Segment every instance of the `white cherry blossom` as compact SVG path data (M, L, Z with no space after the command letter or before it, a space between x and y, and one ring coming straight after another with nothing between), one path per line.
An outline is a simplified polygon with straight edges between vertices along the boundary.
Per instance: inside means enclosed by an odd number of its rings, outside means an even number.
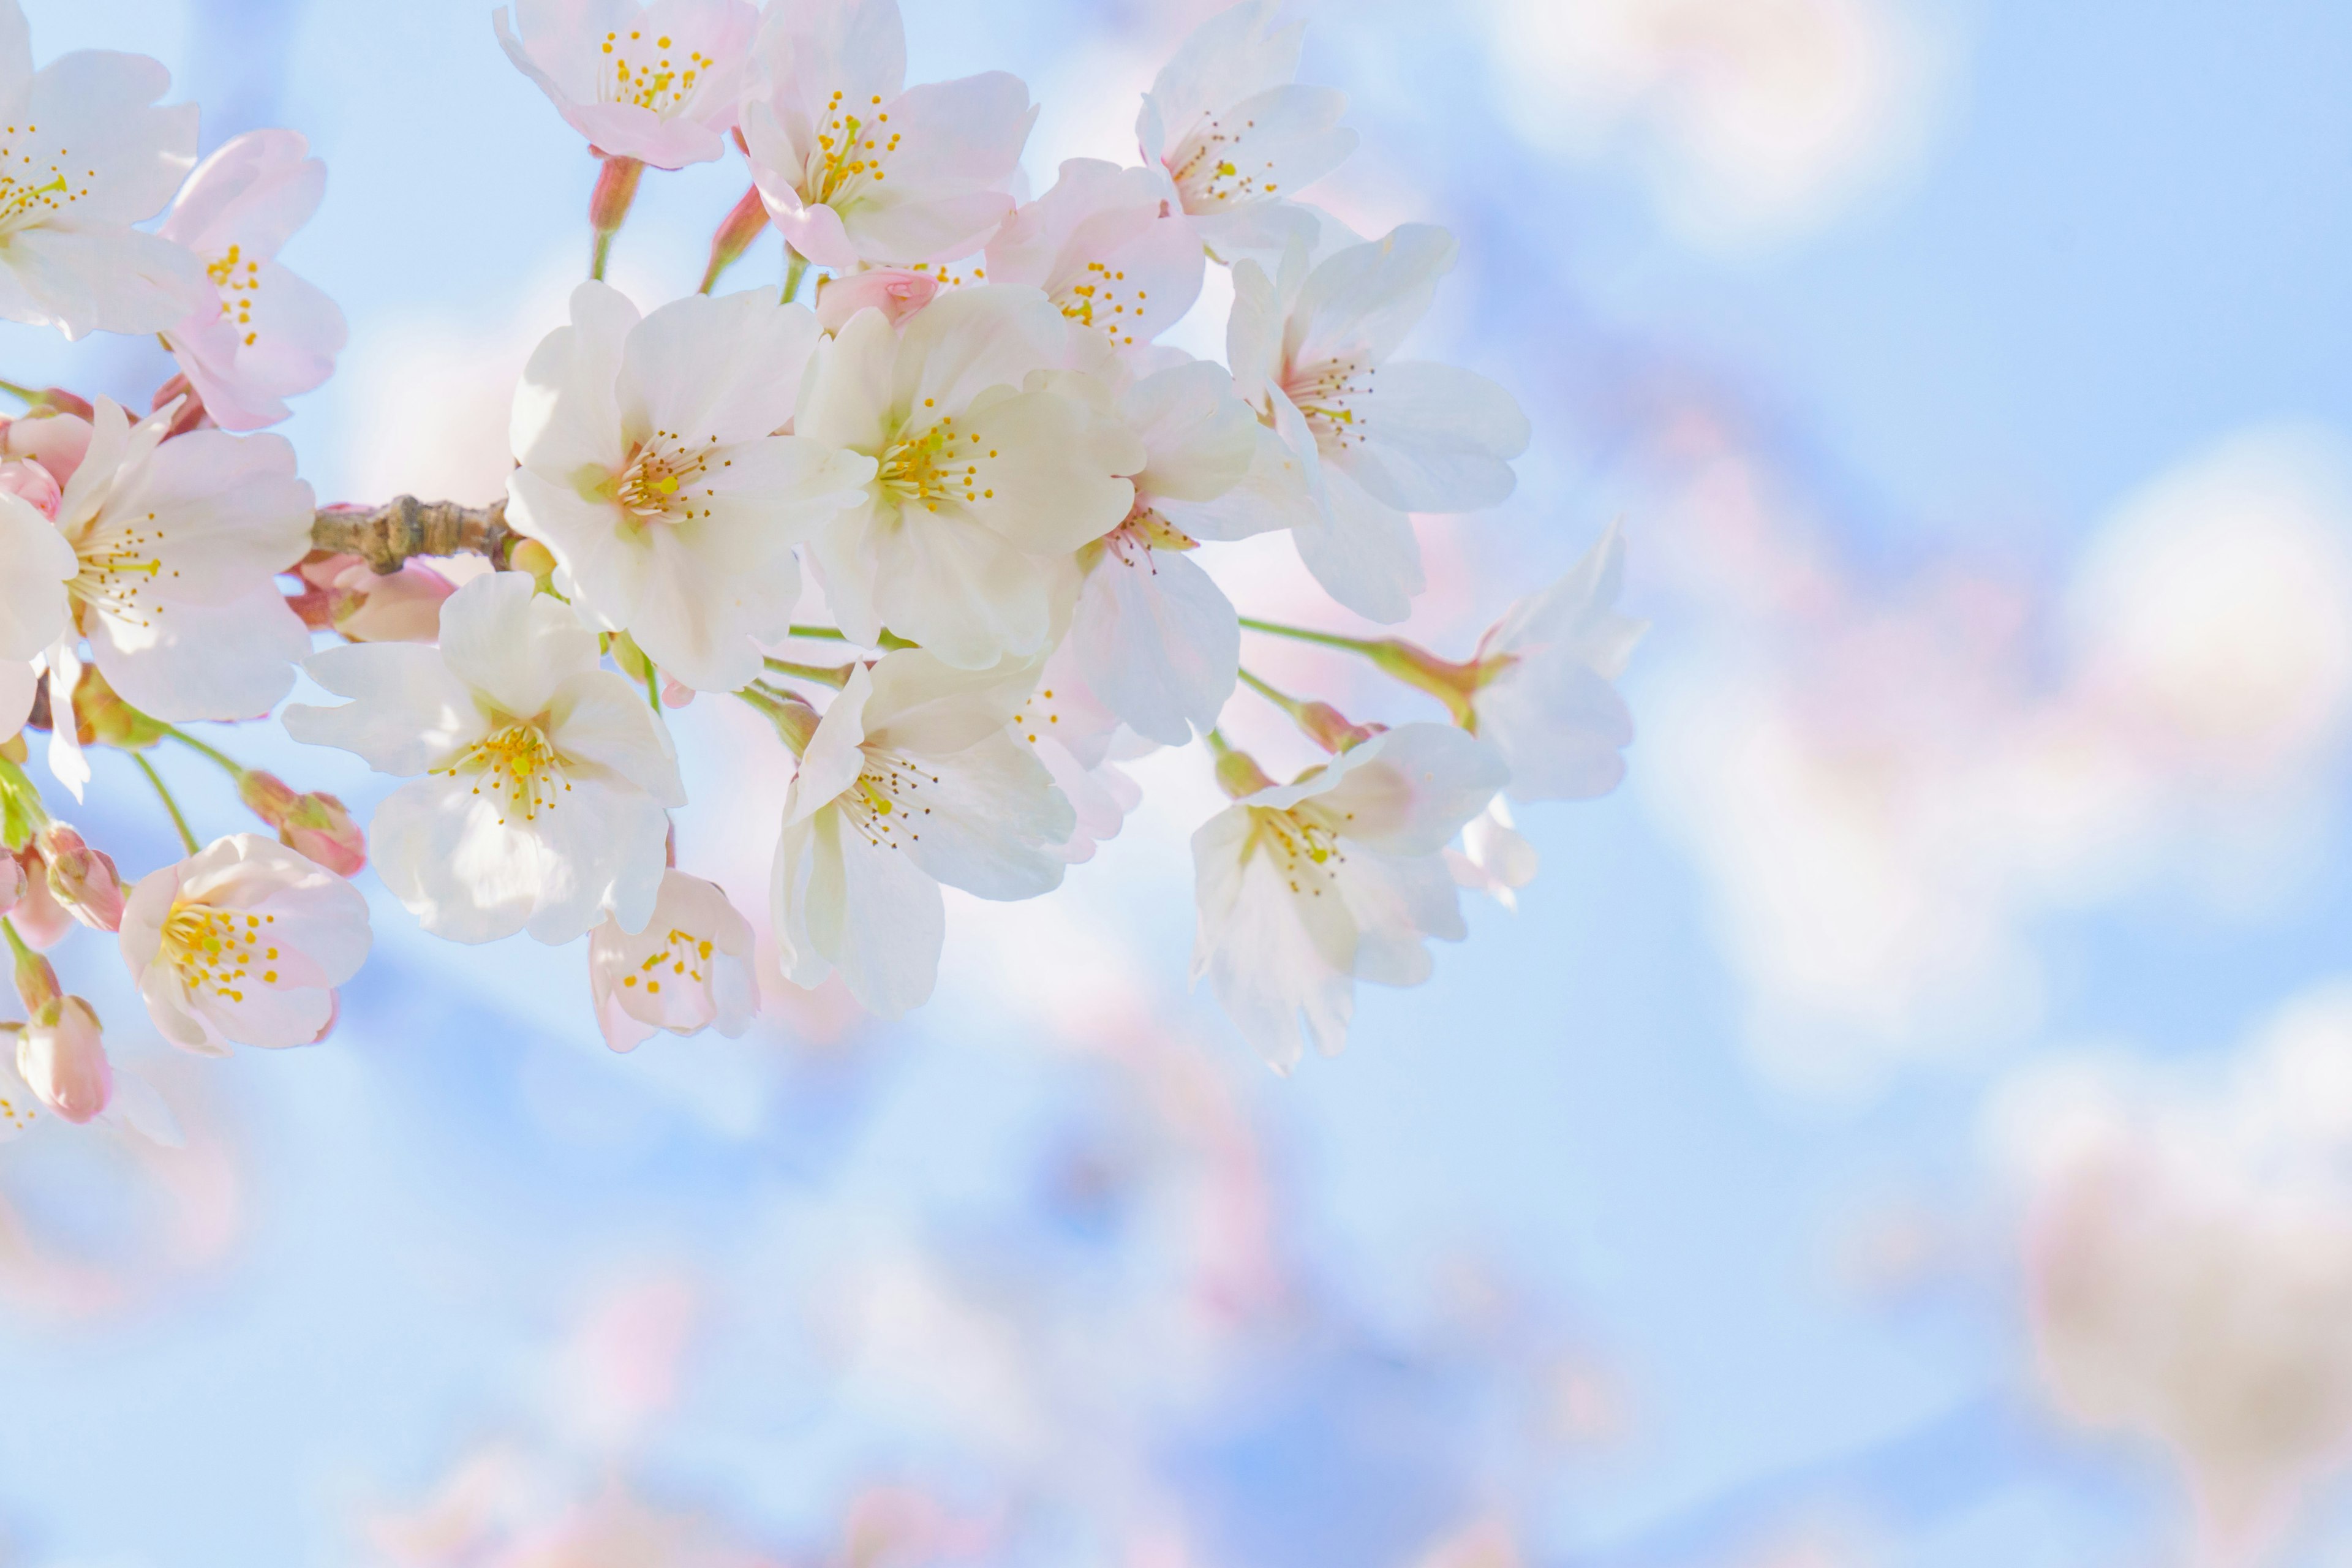
M1503 785L1507 771L1492 748L1451 726L1415 722L1375 735L1287 785L1270 785L1241 797L1193 834L1198 918L1192 978L1208 977L1228 1016L1278 1071L1288 1072L1302 1054L1302 1034L1328 1057L1344 1048L1357 978L1393 986L1420 984L1433 972L1424 937L1458 941L1465 935L1456 890L1442 850Z
M1517 832L1507 802L1499 796L1463 827L1461 848L1448 847L1444 857L1458 886L1485 893L1507 910L1517 910L1517 891L1533 882L1540 859L1534 847Z
M638 934L625 932L609 917L591 933L588 952L591 989L601 1030L611 1049L627 1052L659 1031L688 1037L710 1026L728 1038L742 1035L757 1010L760 991L751 965L753 936L750 924L714 883L674 870L665 872L651 919Z
M1273 27L1278 0L1244 0L1202 23L1159 73L1138 118L1137 136L1146 161L1163 171L1173 205L1189 216L1206 247L1227 261L1251 254L1278 256L1290 237L1312 230L1313 219L1288 203L1294 193L1342 163L1356 144L1356 133L1337 124L1347 105L1337 89L1295 83L1304 25Z
M71 340L91 331L143 332L163 330L207 298L206 282L196 258L170 240L131 227L162 209L194 163L198 111L195 105L155 106L171 83L168 70L149 57L113 52L78 51L33 68L29 27L16 0L0 0L0 318L58 328Z
M494 30L512 63L542 90L570 125L601 153L671 170L722 157L736 120L759 12L744 0L517 0L511 26L506 6L493 13Z
M282 719L296 740L352 751L381 772L412 778L377 807L369 837L373 862L385 886L432 931L459 942L488 942L521 930L551 945L573 941L610 913L625 931L641 931L651 917L666 861L667 808L686 804L669 737L629 679L600 668L596 634L523 573L497 573L470 581L443 603L439 647L383 643L330 647L311 657L307 670L328 691L356 700L338 708L289 705Z
M1116 763L1152 750L1152 742L1139 741L1090 689L1079 672L1076 639L1066 639L1045 662L1035 686L1013 715L1009 728L1014 738L1032 748L1074 810L1072 834L1055 852L1069 865L1089 861L1098 843L1116 836L1141 799L1141 787Z
M0 739L16 733L31 709L37 680L35 660L57 642L66 628L69 604L68 585L79 572L79 560L44 511L11 489L0 488L0 559L8 564L0 574Z
M1021 80L995 71L907 89L904 28L895 0L798 0L768 6L754 49L762 84L746 95L740 122L755 182L776 226L794 252L824 267L847 269L861 262L897 265L952 260L974 252L1013 209L1008 190L1035 112Z
M748 684L761 669L759 646L784 637L802 584L793 547L837 512L864 500L876 461L805 437L772 434L791 422L803 369L821 334L806 307L778 304L776 289L681 299L644 316L614 288L589 281L573 292L571 325L551 333L532 356L516 396L511 435L519 467L508 480L513 525L550 547L559 565L558 586L602 626L626 630L662 669L696 689L731 690Z
M1162 182L1150 169L1125 168L1096 159L1070 159L1062 163L1056 183L1042 197L1020 209L987 246L986 269L992 283L1040 288L1073 323L1104 344L1122 351L1148 343L1188 314L1201 293L1207 258L1183 213L1164 210Z
M1482 667L1482 680L1469 695L1477 733L1498 748L1512 771L1507 793L1519 801L1591 798L1612 791L1625 773L1622 750L1633 740L1633 718L1612 684L1649 624L1615 613L1623 571L1623 541L1614 524L1570 573L1546 589L1516 603L1482 639L1474 662Z
M981 285L946 292L896 331L880 310L861 312L817 350L794 428L801 434L877 460L865 497L820 530L811 553L841 627L869 645L886 626L959 668L987 670L1004 658L1041 656L1050 647L1076 582L1070 553L1117 527L1131 510L1135 490L1126 477L1145 466L1144 448L1087 376L1050 373L1068 348L1065 320L1039 290Z
M959 670L922 650L907 649L855 669L808 742L786 799L772 889L774 927L787 978L809 987L836 970L858 1001L876 1014L895 1017L927 999L935 982L944 931L943 883L989 900L1021 900L1047 892L1061 882L1076 816L1043 764L1007 728L1036 675L1034 668Z
M335 1017L334 990L356 973L369 951L371 936L366 901L350 883L289 847L260 835L241 834L221 838L193 857L149 874L134 886L119 931L121 952L157 1029L176 1046L205 1054L226 1054L228 1043L280 1048L315 1042Z
M328 379L348 336L343 313L324 292L277 262L277 253L316 210L324 190L325 165L308 155L305 139L291 130L261 130L234 137L205 160L182 189L159 232L203 261L213 298L168 330L169 342L181 369L216 424L229 430L257 429L288 417L285 397L312 390Z
M1235 266L1235 303L1228 326L1228 359L1239 394L1256 406L1300 461L1321 517L1293 529L1300 556L1325 589L1343 605L1378 622L1402 621L1424 581L1409 511L1468 511L1508 498L1516 482L1508 462L1528 445L1528 425L1511 395L1481 374L1433 362L1391 360L1398 343L1425 312L1436 282L1454 264L1455 242L1439 227L1407 224L1381 240L1345 246L1309 267L1304 247L1294 243L1273 279L1252 260Z

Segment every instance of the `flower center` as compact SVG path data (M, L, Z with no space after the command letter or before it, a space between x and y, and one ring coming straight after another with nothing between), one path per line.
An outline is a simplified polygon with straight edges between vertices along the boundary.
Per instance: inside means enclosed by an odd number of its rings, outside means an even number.
M257 335L251 326L253 305L259 288L258 261L242 258L240 247L232 243L226 252L206 264L206 273L221 295L221 314L239 329L241 343L252 347Z
M215 996L240 1004L246 997L240 984L258 966L263 983L276 984L279 973L272 965L280 956L264 928L275 922L275 915L257 915L197 903L176 903L162 930L162 952L191 994L209 988Z
M429 771L444 776L475 775L472 793L502 803L499 825L505 826L517 812L529 823L542 811L553 811L559 796L573 787L564 776L563 760L537 722L513 722L465 749L448 766Z
M1244 858L1262 851L1269 856L1294 892L1318 898L1336 884L1338 870L1347 861L1338 829L1308 809L1253 806L1249 808L1253 831L1244 851Z
M1166 162L1188 213L1201 213L1236 202L1246 202L1276 196L1278 186L1265 177L1273 173L1274 163L1267 160L1246 171L1244 166L1255 162L1244 146L1255 124L1254 119L1231 126L1220 116L1209 116L1183 139Z
M866 180L878 182L885 178L884 160L899 149L900 134L887 129L890 115L881 110L882 97L873 94L866 112L873 117L870 121L844 108L844 90L835 89L823 112L823 128L817 135L817 147L808 173L806 199L813 205L840 205L840 200L853 195Z
M919 435L887 445L878 465L877 481L904 503L919 502L933 512L941 500L959 500L968 504L994 497L993 489L985 484L981 465L998 457L996 449L982 449L979 434L954 430L954 416L942 416Z
M617 31L609 31L601 47L610 70L599 76L598 101L630 105L648 110L666 121L685 111L693 102L714 62L698 50L688 50L681 58L674 58L673 39L667 35L658 36L648 47L640 31L632 30L625 37Z
M1055 297L1055 301L1066 319L1087 327L1100 328L1116 346L1130 346L1135 341L1133 331L1146 315L1147 290L1128 286L1125 273L1098 261L1088 261L1081 276Z
M1362 405L1371 397L1376 367L1353 358L1294 368L1284 382L1284 390L1308 422L1321 450L1336 453L1351 445L1362 445L1367 438L1364 430L1369 422L1369 410Z
M664 946L648 954L642 962L638 973L622 976L621 984L625 990L636 988L642 977L646 993L657 995L661 991L665 973L674 982L682 978L699 984L706 977L703 966L709 963L715 947L711 940L685 930L672 928L667 931Z
M111 524L94 531L76 544L79 571L66 586L79 607L140 627L150 627L161 608L152 591L165 574L158 548L165 536L152 510L137 522Z
M940 776L923 771L908 759L886 750L869 747L865 750L865 765L856 783L837 799L837 805L853 827L873 846L897 849L919 839L919 821L933 810L925 801L925 790L940 785Z
M639 521L685 522L695 518L696 489L705 500L716 495L709 466L718 443L713 436L701 451L688 451L677 432L656 431L652 439L636 446L615 487L613 499ZM720 467L729 466L730 459L720 459ZM711 515L707 508L699 515Z
M10 124L0 137L0 237L42 224L89 194L89 184L75 185L65 161L69 157L68 150L61 147L37 169L35 160L45 156L39 148L26 153L18 150L19 129ZM37 136L37 127L27 123L21 133L27 138ZM83 180L95 178L95 170L85 170Z

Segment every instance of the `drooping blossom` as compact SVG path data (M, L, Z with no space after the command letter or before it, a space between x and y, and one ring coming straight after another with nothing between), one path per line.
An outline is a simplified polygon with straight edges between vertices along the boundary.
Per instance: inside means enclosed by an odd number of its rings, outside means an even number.
M162 210L194 163L198 111L195 105L155 106L171 83L167 69L146 56L99 51L70 52L34 70L28 25L16 0L0 0L0 319L58 327L71 340L95 330L131 333L163 331L207 297L202 266L180 245L131 227Z
M1458 941L1466 933L1443 848L1502 788L1507 771L1493 749L1453 726L1414 722L1375 735L1288 784L1270 784L1242 795L1192 836L1199 921L1192 973L1209 979L1228 1016L1278 1071L1287 1072L1302 1055L1302 1034L1328 1057L1344 1047L1357 979L1391 985L1419 984L1433 969L1424 937Z
M273 1048L317 1041L335 1016L334 990L356 973L370 949L371 933L365 900L350 883L302 855L258 834L237 834L220 839L186 859L148 874L132 889L119 933L122 955L157 1029L176 1046L206 1054L226 1054L229 1042Z
M990 900L1021 900L1057 887L1066 866L1056 849L1071 838L1075 815L1041 762L1014 740L1007 726L1036 676L1032 668L971 671L955 668L922 649L906 649L855 668L808 741L786 797L772 881L773 921L785 973L795 984L811 987L836 970L861 1004L882 1016L896 1016L928 999L935 981L944 932L943 883Z
M42 1104L68 1121L82 1125L103 1114L114 1097L115 1076L104 1047L100 1021L91 1005L80 996L67 995L48 1001L16 1031L16 1070Z
M744 0L656 0L643 5L630 0L516 0L512 26L503 5L493 14L494 29L510 61L543 91L569 124L602 153L673 170L721 157L736 121L759 12Z
M320 687L355 700L336 708L289 705L282 719L295 740L352 751L382 772L413 779L378 806L370 827L373 862L385 886L433 932L459 942L484 942L521 930L556 945L582 935L609 912L625 931L642 930L651 915L666 859L667 808L686 804L671 742L637 689L624 677L600 668L596 634L523 573L493 573L466 584L443 605L439 647L361 643L315 653L306 668Z
M391 574L379 574L358 555L315 553L297 568L310 590L289 602L309 626L333 630L352 641L431 642L437 635L440 605L456 588L451 580L420 560L410 559Z
M1197 26L1159 74L1138 115L1137 134L1146 162L1162 171L1174 205L1187 216L1208 249L1227 261L1249 255L1279 256L1289 239L1312 227L1312 221L1288 204L1295 193L1342 163L1357 143L1354 132L1338 126L1347 100L1337 89L1295 83L1304 25L1273 27L1278 0L1244 0Z
M799 305L779 307L774 288L716 297L688 296L643 317L616 289L589 281L573 291L571 325L551 333L533 354L517 393L511 435L519 466L508 481L513 526L549 547L558 563L556 584L598 625L628 633L659 668L697 689L734 690L761 671L761 644L784 637L802 582L793 548L845 507L860 502L875 471L875 458L803 436L772 434L792 420L804 366L821 334L812 312Z
M1143 446L1075 372L1061 381L1034 374L1056 367L1067 346L1064 318L1037 290L982 285L945 292L896 331L880 310L862 312L817 350L795 430L877 461L861 503L842 512L818 532L811 552L839 624L854 638L872 645L885 626L961 668L988 669L1003 658L1042 655L1052 641L1056 597L1071 588L1070 552L1108 532L1129 514L1135 492L1127 477L1144 466Z
M234 432L261 428L288 417L286 397L312 390L327 380L348 337L343 313L325 293L277 261L277 253L317 209L324 189L325 165L309 155L305 138L291 130L273 129L246 132L224 143L198 166L176 198L159 233L202 261L212 298L167 329L168 341L182 372L215 424Z
M819 324L826 332L838 333L852 317L866 309L880 310L894 326L898 326L935 298L942 283L935 273L900 268L875 268L823 279L814 306Z
M728 1038L741 1036L758 1009L758 984L751 967L753 936L750 924L715 884L672 869L665 873L651 919L640 933L625 933L610 917L590 934L588 957L590 983L599 1026L611 1049L626 1052L661 1030L686 1037L710 1026Z
M1474 661L1483 677L1469 695L1477 733L1500 750L1512 773L1507 793L1519 801L1590 798L1609 793L1624 775L1622 750L1633 741L1633 718L1612 683L1621 673L1648 624L1615 612L1623 570L1623 542L1614 524L1570 573L1544 590L1517 602L1482 638Z
M763 84L746 94L740 121L753 176L776 226L794 252L823 267L849 269L862 262L898 266L951 260L975 252L1014 206L1008 190L1035 112L1021 80L995 71L907 89L905 30L895 0L808 0L767 7L755 50Z
M1041 289L1069 321L1108 347L1123 350L1147 343L1184 317L1199 297L1207 260L1199 239L1181 212L1163 212L1162 182L1148 168L1125 168L1096 159L1066 160L1055 184L1039 199L1021 208L989 242L985 258L991 282Z
M1432 226L1406 225L1379 241L1346 246L1309 267L1304 247L1293 244L1273 279L1252 260L1234 268L1235 302L1228 325L1228 357L1238 394L1256 406L1301 462L1320 521L1293 528L1301 558L1324 588L1343 605L1376 621L1401 621L1424 581L1409 511L1468 511L1507 500L1516 484L1509 464L1528 445L1528 425L1511 395L1482 374L1433 362L1391 360L1398 343L1426 310L1437 279L1452 268L1456 247L1450 236Z
M64 487L57 526L78 557L77 574L67 586L75 621L60 646L80 632L111 688L140 710L166 721L247 719L270 709L291 687L295 664L309 649L309 636L273 581L307 552L313 513L312 489L296 476L293 448L280 437L198 430L165 440L169 408L135 425L111 400L99 399L87 452ZM70 688L72 674L52 658L52 699Z

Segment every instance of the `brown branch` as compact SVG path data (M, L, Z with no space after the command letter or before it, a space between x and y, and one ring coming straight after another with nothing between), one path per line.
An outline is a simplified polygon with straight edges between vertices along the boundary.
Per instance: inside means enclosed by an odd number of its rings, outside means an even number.
M474 509L451 501L421 501L408 495L375 507L339 505L318 509L311 535L314 548L331 553L357 555L381 575L396 572L410 557L480 554L502 570L507 564L507 554L515 538L506 524L504 499Z

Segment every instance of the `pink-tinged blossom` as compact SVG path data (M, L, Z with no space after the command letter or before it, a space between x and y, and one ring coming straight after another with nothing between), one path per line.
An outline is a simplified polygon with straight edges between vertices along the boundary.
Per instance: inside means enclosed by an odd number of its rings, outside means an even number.
M1013 717L1010 730L1015 739L1031 747L1074 810L1072 832L1054 851L1068 865L1089 861L1100 842L1117 836L1127 816L1141 802L1141 787L1115 763L1151 749L1121 730L1118 717L1101 703L1079 675L1075 642L1066 638L1047 660L1036 686Z
M1245 0L1201 24L1159 74L1138 115L1137 132L1144 158L1162 173L1172 206L1188 216L1206 247L1227 262L1247 255L1279 256L1291 237L1313 233L1314 218L1289 204L1296 192L1343 162L1356 143L1355 132L1338 125L1347 100L1336 89L1295 83L1304 25L1273 27L1277 0Z
M1502 787L1507 771L1492 748L1452 726L1415 722L1376 735L1286 785L1270 785L1240 797L1192 836L1199 921L1192 974L1208 978L1226 1013L1277 1071L1287 1072L1302 1055L1302 1033L1326 1057L1339 1054L1352 1014L1354 981L1412 986L1427 979L1433 966L1423 938L1460 941L1466 934L1444 848Z
M542 90L562 116L598 153L673 170L721 157L735 124L759 12L744 0L656 0L644 6L626 0L517 0L511 26L505 6L493 13L494 28L511 62Z
M124 906L124 889L111 856L90 847L76 828L55 820L45 825L35 837L34 847L43 861L48 890L58 905L79 921L92 929L114 931L120 928Z
M102 1115L114 1097L114 1074L105 1051L100 1020L89 1003L78 996L66 996L47 1002L16 1034L16 1067L19 1075L42 1104L68 1121L82 1125Z
M0 917L5 917L16 908L25 895L26 879L23 867L14 855L0 849Z
M292 603L307 625L335 631L352 641L432 642L437 636L440 606L457 586L446 576L418 560L409 560L393 574L379 574L359 556L338 554L305 561L297 570L310 590Z
M953 260L978 250L1014 207L1008 190L1035 112L1019 79L1000 71L907 89L904 28L895 0L809 0L767 7L755 51L764 84L745 96L741 125L754 179L777 227L793 250L820 266L844 270L866 262L898 266Z
M1613 609L1623 577L1623 542L1614 524L1577 566L1554 584L1516 604L1481 640L1475 660L1483 677L1470 696L1477 733L1498 748L1512 771L1507 793L1519 801L1593 798L1613 790L1626 771L1622 751L1634 738L1632 717L1612 682L1620 676L1648 623L1620 615Z
M33 949L44 952L55 946L74 927L75 921L49 890L46 867L36 847L29 844L15 857L24 875L22 897L8 917L22 939Z
M666 871L651 919L640 933L626 933L609 918L590 935L588 958L591 990L600 1027L610 1048L630 1051L658 1031L689 1037L709 1026L729 1038L741 1036L758 1009L758 984L751 967L753 939L751 925L714 883L673 870Z
M1055 184L1039 199L1021 208L987 246L986 263L991 282L1040 288L1075 325L1104 345L1123 351L1147 343L1183 318L1199 298L1207 260L1199 239L1182 213L1163 211L1162 183L1150 169L1119 167L1098 159L1066 160Z
M0 319L58 327L70 340L96 330L136 334L164 330L207 296L202 268L194 257L171 240L132 227L163 207L194 163L198 112L196 105L155 106L171 83L168 70L147 56L80 50L33 69L29 27L16 0L0 0Z
M199 165L181 191L159 232L202 261L213 298L167 330L170 347L206 414L223 429L241 431L261 428L289 416L285 397L313 390L329 378L348 335L342 312L325 293L277 262L278 252L315 211L324 192L325 164L307 155L307 142L297 132L272 129L246 132L223 144Z
M951 668L923 649L905 649L855 669L810 738L786 799L772 886L773 924L785 974L796 984L811 987L836 970L858 1001L878 1016L898 1016L929 997L945 935L942 883L989 900L1019 900L1049 891L1062 881L1075 815L1043 763L1014 740L1009 726L1036 673L1019 667L976 672Z
M838 333L852 317L866 309L879 310L893 326L900 326L938 294L941 280L932 273L900 268L876 268L824 279L818 289L814 308L818 323L827 333Z
M699 689L730 691L749 684L762 669L761 644L785 637L802 582L793 546L866 496L876 460L806 435L773 434L793 421L803 369L822 334L805 306L779 306L776 289L679 299L643 317L616 289L588 281L572 293L572 323L551 333L532 354L517 392L510 431L518 466L509 479L509 519L518 531L547 546L556 561L555 584L598 627L626 632L662 670Z
M53 522L58 513L62 495L62 485L42 464L30 458L0 462L0 492L13 496L24 501Z
M257 834L223 837L194 856L145 876L131 892L120 935L121 951L157 1029L176 1046L204 1054L225 1054L230 1043L277 1048L309 1044L321 1037L335 1016L333 991L357 973L372 943L366 900L348 882L300 854Z
M1528 445L1528 425L1511 395L1482 374L1438 363L1391 359L1398 343L1426 311L1437 280L1454 265L1455 243L1442 228L1407 224L1381 240L1345 246L1309 267L1304 247L1293 244L1272 279L1253 260L1236 265L1227 347L1235 385L1298 459L1318 517L1293 528L1301 559L1336 601L1368 618L1391 623L1403 619L1424 580L1409 512L1458 512L1498 504L1516 488L1510 463Z
M94 433L91 421L79 414L47 408L11 419L0 432L0 458L9 462L36 461L60 486L69 483L88 451ZM56 516L53 508L42 508L47 515Z
M305 667L320 687L354 700L340 707L288 706L281 720L296 741L351 750L381 772L412 779L378 805L370 828L373 865L384 884L432 932L459 942L488 942L522 929L551 945L572 942L611 914L625 931L641 931L651 917L667 857L667 809L687 804L669 736L630 679L600 667L597 635L523 573L495 573L470 581L443 604L439 646L360 643L320 651Z

